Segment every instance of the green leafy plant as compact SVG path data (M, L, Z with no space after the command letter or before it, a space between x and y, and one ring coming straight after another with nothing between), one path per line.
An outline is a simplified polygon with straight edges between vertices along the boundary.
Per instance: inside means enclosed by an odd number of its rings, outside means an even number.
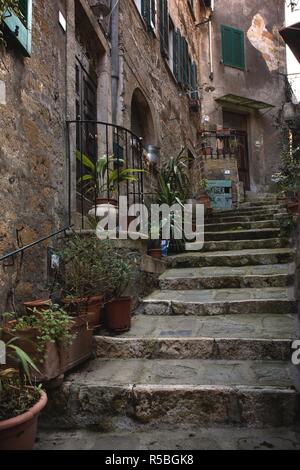
M32 369L38 372L38 369L26 352L14 344L19 338L12 338L11 340L5 341L7 362L11 365L9 366L0 366L0 420L6 420L22 414L29 410L40 399L41 387L39 386L32 386L30 379L30 370Z
M169 159L163 166L161 170L161 177L162 179L172 192L176 193L180 199L184 201L188 196L190 189L190 184L187 172L188 168L189 158L185 154L185 148L182 148L178 155Z
M279 190L285 192L296 192L299 186L300 166L300 149L299 147L293 150L290 149L289 146L285 146L282 152L281 157L281 164L279 172L278 172L272 176L272 181L277 185Z
M120 298L132 282L136 274L136 268L135 264L127 258L122 250L116 248L115 244L110 240L103 240L101 243L101 260L103 272L103 275L106 279L104 295L106 301Z
M12 12L14 14L20 18L24 17L23 16L20 10L19 5L20 4L19 0L0 0L0 45L4 43L3 30L3 26L5 18L9 16L10 16Z
M68 300L70 304L79 299L84 299L96 295L101 295L106 288L107 282L103 272L102 261L102 247L101 242L94 234L90 236L81 236L74 233L72 237L68 238L66 247L58 253L62 260L61 267L58 273L57 282L58 289L62 291L62 296Z
M36 346L37 352L44 356L46 349L48 343L55 343L64 348L68 347L74 339L74 335L71 331L72 325L72 319L63 308L57 305L51 305L46 311L40 311L36 309L32 309L32 314L17 318L11 327L11 331L17 336L19 332L25 331L33 329L37 332L36 341ZM43 362L43 358L42 356L41 362Z
M78 182L83 188L84 193L87 195L96 193L99 198L102 194L106 197L108 193L111 195L115 195L118 190L119 184L126 182L132 183L133 182L137 182L137 173L145 172L143 169L123 168L124 160L118 159L111 155L112 156L102 155L95 164L88 156L77 151L76 156L77 160L80 161L87 172L79 178ZM118 169L114 167L118 165Z

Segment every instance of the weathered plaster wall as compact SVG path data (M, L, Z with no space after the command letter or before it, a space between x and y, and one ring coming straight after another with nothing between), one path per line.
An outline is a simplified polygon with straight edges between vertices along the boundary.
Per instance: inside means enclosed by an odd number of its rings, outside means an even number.
M31 58L25 58L16 46L14 40L8 40L7 48L0 48L0 173L1 177L0 200L0 255L31 242L67 225L67 167L66 144L66 118L75 119L75 5L74 0L56 0L51 2L44 0L33 0L32 53ZM28 300L37 295L43 295L46 289L47 277L46 243L25 253L23 258L16 257L14 266L6 267L0 264L0 312L6 309L10 309L20 300ZM68 27L67 35L58 23L59 9L67 19ZM105 103L109 102L109 90L102 86L101 93L105 95ZM85 0L76 0L82 4L82 8L88 8ZM101 111L109 108L106 104Z
M147 100L151 110L154 124L155 135L153 144L161 146L162 160L175 155L181 150L182 145L187 145L196 155L197 129L199 122L199 113L192 114L189 109L189 101L177 84L166 60L162 56L160 49L159 30L154 33L147 31L145 24L133 1L120 2L120 51L121 77L119 89L119 106L118 123L130 128L131 122L131 100L135 89L139 87ZM188 7L188 2L184 0L169 1L169 12L175 27L179 28L186 37L189 43L189 49L194 61L198 63L199 55L199 35L195 26L195 18Z
M279 159L279 153L278 149L280 136L276 127L276 120L285 100L285 84L283 75L286 71L285 56L285 48L277 30L284 24L284 0L267 0L263 2L256 0L226 0L226 9L222 0L216 0L212 23L213 33L212 49L213 55L214 80L211 82L209 78L208 26L201 26L201 65L202 81L211 83L215 90L211 93L203 92L203 116L209 116L210 122L209 126L223 125L222 106L215 102L216 98L229 94L233 94L273 104L275 108L269 110L257 111L227 105L226 110L248 113L248 125L250 165L251 189L255 191L266 191L272 175L276 170ZM246 70L242 71L222 64L221 29L222 24L244 30L245 36Z

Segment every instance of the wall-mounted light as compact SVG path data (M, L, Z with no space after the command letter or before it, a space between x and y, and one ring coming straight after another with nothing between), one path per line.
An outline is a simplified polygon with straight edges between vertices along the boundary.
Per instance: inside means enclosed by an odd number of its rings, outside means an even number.
M152 145L148 145L147 147L146 145L146 158L150 165L155 166L158 164L159 160L160 152L160 148L156 146Z

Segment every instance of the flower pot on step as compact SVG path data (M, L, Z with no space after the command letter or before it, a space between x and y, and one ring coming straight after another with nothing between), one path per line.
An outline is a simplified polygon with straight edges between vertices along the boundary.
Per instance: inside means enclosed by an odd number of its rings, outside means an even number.
M25 330L16 332L12 331L15 322L9 322L3 329L3 334L6 341L16 337L17 339L14 343L26 352L32 359L39 369L39 373L32 371L31 376L33 381L47 383L52 381L73 368L84 362L91 357L93 346L93 331L88 328L88 323L87 316L76 317L72 323L71 330L74 338L69 346L63 347L55 343L49 342L47 343L43 352L38 351L37 347L39 332L36 328L29 328Z
M71 303L65 300L63 302L71 316L80 316L87 315L88 328L93 329L99 328L103 322L103 296L95 296L91 297L82 299L73 299Z
M157 248L155 249L150 249L149 251L149 255L154 258L157 259L162 259L162 252L161 248Z
M29 410L25 413L16 417L6 420L0 421L0 451L19 451L32 450L36 439L37 431L38 416L45 407L47 403L47 396L45 392L41 392L40 400Z
M40 311L44 311L48 310L49 306L53 305L52 304L52 301L49 299L45 299L47 300L37 300L33 301L25 302L23 304L26 310L30 315L34 309L36 309Z
M131 297L123 297L121 298L112 300L106 304L106 325L109 330L118 333L129 331L131 327L131 309L132 301Z
M96 206L95 206L89 211L89 215L91 218L95 218L100 221L102 219L110 216L117 219L119 210L118 205L118 201L114 199L102 198L98 198L96 202Z

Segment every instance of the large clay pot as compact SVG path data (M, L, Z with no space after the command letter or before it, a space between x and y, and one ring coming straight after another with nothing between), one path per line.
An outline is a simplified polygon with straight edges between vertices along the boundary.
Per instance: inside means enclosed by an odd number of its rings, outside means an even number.
M89 211L89 215L91 218L95 218L100 221L105 218L108 217L112 217L112 220L118 220L118 215L119 211L118 206L118 201L113 199L104 199L98 198L96 202L96 208L95 206Z
M132 301L131 297L123 297L121 298L112 300L106 304L106 325L109 330L118 333L129 331L131 327L131 307Z
M156 259L162 259L162 252L161 248L158 248L154 249L150 249L149 252L150 256Z
M94 296L89 298L81 299L80 298L73 300L71 305L65 299L64 303L66 306L68 305L67 309L71 315L80 316L87 315L88 328L95 329L100 327L103 321L103 296Z
M45 299L47 300L37 300L33 301L25 302L23 304L29 314L31 314L34 309L38 310L39 311L45 311L49 309L49 305L50 307L52 305L52 301L49 299Z
M39 330L32 328L14 333L11 328L15 322L9 322L3 329L4 340L8 341L17 336L17 340L14 343L26 352L31 357L39 369L39 373L32 371L31 374L32 381L47 383L52 381L73 368L84 362L91 357L93 348L93 331L88 328L88 323L87 316L83 315L73 319L71 330L75 337L68 347L61 347L55 343L48 343L44 353L40 353L37 349L36 345L38 341Z
M37 403L28 411L21 415L8 420L0 421L0 451L12 451L19 450L17 451L32 450L36 439L38 418L40 413L45 407L47 403L47 396L45 392L41 392L41 397L38 403Z

